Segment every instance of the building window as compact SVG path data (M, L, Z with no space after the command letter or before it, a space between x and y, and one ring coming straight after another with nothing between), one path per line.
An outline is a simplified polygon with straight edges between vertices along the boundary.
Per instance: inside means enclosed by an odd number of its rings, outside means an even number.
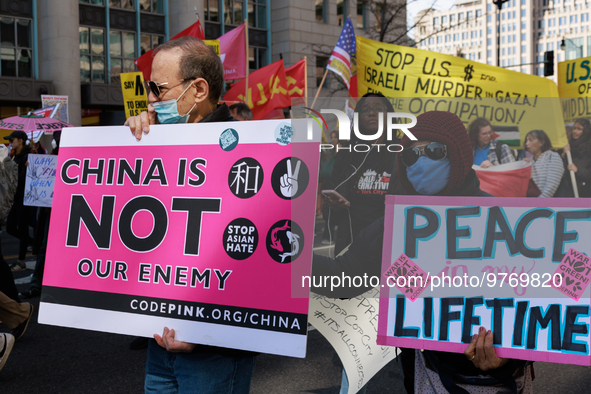
M250 46L249 49L249 67L251 71L256 70L267 65L267 48L261 47L254 47Z
M111 83L117 82L120 73L132 72L136 71L134 61L137 57L135 47L136 40L135 38L136 34L131 32L113 31L110 32L110 67Z
M266 20L266 0L249 0L248 5L248 21L249 27L253 27L263 29L267 29Z
M450 16L449 14L450 19L450 23L455 22L455 14L451 14Z
M164 14L163 5L164 0L139 0L140 11L145 12L151 12L153 13Z
M316 56L316 86L319 87L325 72L326 67L328 63L329 58L328 57L324 57ZM323 88L329 88L330 86L330 75L327 75L327 76L324 83Z
M115 8L119 8L133 10L134 8L133 0L109 0L109 6Z
M439 19L438 17L434 17L433 20L433 25L438 25L439 23Z
M570 18L570 22L571 24L576 23L577 23L577 15L571 15Z
M526 29L526 22L525 21L521 23L521 29L524 29L522 30Z
M578 38L568 39L565 40L566 47L565 48L565 60L572 60L578 58L583 57L583 50L584 40L583 36Z
M521 11L521 15L522 17L526 17L526 9L522 9Z
M480 17L481 15L482 17L482 11L480 10L476 10L476 18Z
M521 36L521 41L526 41L526 33L522 33Z
M327 19L325 9L326 11L325 1L327 0L315 0L316 21L319 22L327 23Z
M347 2L343 0L337 0L337 21L339 26L343 26L346 19L346 15L348 14L347 9Z
M103 6L104 4L104 0L79 0L79 3L90 4L94 5L98 5Z
M104 29L84 27L80 26L79 29L80 68L80 77L82 83L94 82L101 83L105 83L105 72L106 64L105 57L105 34Z
M490 49L488 50L487 51L487 55L488 57L492 57L492 50Z
M224 0L224 23L231 25L239 25L243 23L244 19L243 9L244 1L242 0Z
M551 43L547 43L546 48L547 52L548 51L554 50L554 44L553 42Z
M147 52L159 45L165 42L164 37L164 36L146 34L142 34L141 37L141 52L140 56Z
M464 13L462 12L458 14L458 19L460 22L464 20Z
M489 13L489 15L487 15L487 22L490 23L491 23L492 19L492 17Z
M32 65L32 44L31 25L32 21L28 19L19 19L4 17L0 17L0 75L5 76L29 78L33 76Z
M581 14L581 22L589 22L589 14L587 13L583 13L585 14Z
M526 45L522 45L521 47L521 51L522 53L526 53Z
M487 45L490 46L492 45L492 40L493 39L489 38L487 40Z
M367 25L367 18L366 11L367 7L365 2L361 1L358 1L357 6L357 28L360 29L366 29Z
M472 11L468 11L467 14L467 20L471 20L473 17L473 13Z
M204 20L212 22L220 22L219 15L219 0L204 0Z

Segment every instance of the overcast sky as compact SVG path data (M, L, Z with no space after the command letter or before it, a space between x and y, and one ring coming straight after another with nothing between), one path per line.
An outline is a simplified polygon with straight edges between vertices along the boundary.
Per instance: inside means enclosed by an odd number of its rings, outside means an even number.
M446 10L450 9L455 2L455 0L412 0L407 2L407 25L412 26L414 19L418 12L422 10L427 8L432 7L438 10ZM414 31L412 31L408 34L412 37L414 37ZM433 5L434 1L436 3Z

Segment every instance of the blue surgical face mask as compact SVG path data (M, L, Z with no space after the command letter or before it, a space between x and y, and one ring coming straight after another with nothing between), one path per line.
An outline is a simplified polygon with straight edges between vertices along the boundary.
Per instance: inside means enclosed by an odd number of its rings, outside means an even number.
M157 114L158 120L160 124L170 124L187 123L190 114L194 107L195 107L196 103L191 108L186 115L180 115L178 112L178 101L186 92L192 85L191 83L181 94L177 99L168 100L164 101L158 101L151 103L155 110Z
M435 161L425 156L421 156L414 165L406 168L408 179L417 192L422 195L435 195L446 187L450 178L451 168L449 157L442 160Z

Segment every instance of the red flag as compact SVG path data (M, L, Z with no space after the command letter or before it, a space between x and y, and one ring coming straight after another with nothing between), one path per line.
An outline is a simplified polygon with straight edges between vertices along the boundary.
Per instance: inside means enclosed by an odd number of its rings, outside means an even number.
M480 181L480 188L484 191L491 194L496 197L526 197L529 181L531 174L531 163L523 161L508 163L484 169L478 166L473 166Z
M220 42L220 56L224 69L224 79L227 80L241 79L246 77L245 27L244 23L218 38Z
M145 80L147 81L150 80L151 75L151 71L153 59L153 54L154 48L141 56L135 60L135 65L137 66L138 70L142 72ZM172 38L173 40L184 36L192 36L203 40L205 39L203 29L201 25L199 18L195 23Z
M285 108L290 106L290 99L288 93L284 65L283 60L279 60L252 73L249 76L247 98L244 97L245 87L245 80L234 83L231 88L224 96L224 101L242 101L246 103L253 113L253 119L258 121L262 119L273 110L277 108Z
M305 93L305 72L306 62L304 58L298 62L284 71L287 79L288 95L291 97L304 97Z

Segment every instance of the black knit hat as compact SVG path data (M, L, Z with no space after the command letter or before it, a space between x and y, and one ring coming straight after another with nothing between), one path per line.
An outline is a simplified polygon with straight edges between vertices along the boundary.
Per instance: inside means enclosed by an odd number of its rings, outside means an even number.
M417 117L417 125L408 130L420 141L427 141L443 143L447 146L447 157L450 159L451 167L450 179L446 187L436 195L448 195L452 193L463 185L467 176L470 172L474 161L473 151L469 137L465 127L460 118L451 112L443 111L431 111L422 114ZM406 167L402 161L402 155L398 155L398 173L400 181L407 191L418 194L412 185L408 180L406 172ZM405 148L409 147L413 141L406 134L400 144Z

